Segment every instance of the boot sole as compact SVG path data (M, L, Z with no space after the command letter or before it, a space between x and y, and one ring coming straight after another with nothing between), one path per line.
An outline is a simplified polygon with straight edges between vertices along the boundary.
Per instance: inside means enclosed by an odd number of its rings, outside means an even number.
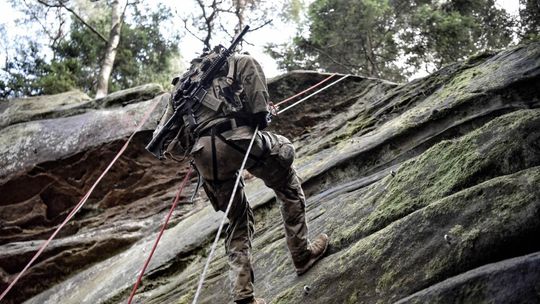
M316 257L312 258L302 269L296 269L296 272L298 276L300 276L307 272L315 263L322 259L328 248L330 239L329 241L329 238L324 249L321 253L321 254Z

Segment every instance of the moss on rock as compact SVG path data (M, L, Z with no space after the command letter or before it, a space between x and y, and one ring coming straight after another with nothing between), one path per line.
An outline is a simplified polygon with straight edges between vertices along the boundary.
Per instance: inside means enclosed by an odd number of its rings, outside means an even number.
M256 212L258 233L253 245L256 293L272 303L390 303L456 275L489 263L539 250L536 240L540 231L539 154L540 110L520 110L540 106L536 84L539 76L540 52L537 43L447 66L430 77L399 86L379 80L351 77L291 111L284 119L275 118L273 126L293 136L299 149L297 165L308 196L307 211L311 237L325 230L332 238L329 255L302 277L297 277L285 244L278 206L262 183L247 182L246 191L259 208ZM146 304L189 302L205 261L204 257L222 216L208 207L179 222L166 232L145 279L147 283L138 296ZM97 303L106 297L113 297L115 302L123 302L121 290L128 288L120 274L139 271L139 260L151 238L145 238L124 253L125 260L114 257L78 274L33 298L29 303L52 303L52 299L85 298ZM200 303L225 303L231 301L226 254L220 244L204 285ZM270 84L271 90L282 91L273 97L287 96L327 76L313 73L292 73ZM483 286L471 284L470 290L481 296ZM201 254L183 264L182 255ZM104 268L108 273L106 278L94 275ZM71 290L67 287L83 282L78 289ZM304 293L305 284L311 287L311 293ZM105 111L123 110L119 107Z
M536 185L540 182L540 167L534 167L516 173L495 178L444 198L395 222L383 229L358 241L351 246L325 259L321 265L305 279L317 287L309 296L309 303L346 303L352 293L358 293L358 303L389 303L443 279L487 263L517 255L538 250L540 246L533 241L540 232L540 191ZM300 282L290 287L288 291L277 296L273 303L291 303L304 301ZM458 224L464 232L460 237L456 236L452 243L448 244L444 236ZM327 290L348 290L343 293L328 293Z
M346 229L335 241L339 245L341 243L348 244L348 238L357 239L363 236L368 235L384 227L390 223L414 211L424 207L440 199L494 177L513 173L540 164L540 154L533 148L537 143L540 137L540 110L524 110L509 114L495 120L481 128L458 140L444 141L436 145L417 158L404 163L399 169L395 177L388 176L383 182L384 186L376 185L371 187L361 204L374 206L373 211L368 215L360 219L358 223Z

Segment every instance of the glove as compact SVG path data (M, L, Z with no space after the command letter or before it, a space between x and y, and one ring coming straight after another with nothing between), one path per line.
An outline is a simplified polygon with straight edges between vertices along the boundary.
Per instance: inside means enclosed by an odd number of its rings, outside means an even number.
M260 131L261 130L265 129L271 121L271 115L267 112L257 112L259 113L255 113L253 117L253 125L256 126L258 125Z

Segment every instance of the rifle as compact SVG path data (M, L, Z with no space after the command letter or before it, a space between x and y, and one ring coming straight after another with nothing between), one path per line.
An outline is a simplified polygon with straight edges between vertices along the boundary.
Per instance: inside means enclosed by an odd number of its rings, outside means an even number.
M221 50L216 58L210 64L198 81L191 81L191 77L187 77L172 96L173 100L174 111L172 115L155 135L145 148L156 157L163 160L163 148L165 141L171 138L172 131L176 123L179 122L182 115L186 118L190 128L194 129L197 123L194 116L193 111L194 106L201 104L207 93L206 89L211 83L215 76L220 70L234 52L235 48L250 28L246 25L243 29L233 40L229 48L225 48L221 46Z

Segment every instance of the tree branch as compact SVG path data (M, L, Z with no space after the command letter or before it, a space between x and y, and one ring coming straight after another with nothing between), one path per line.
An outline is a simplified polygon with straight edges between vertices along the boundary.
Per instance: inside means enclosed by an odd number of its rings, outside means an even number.
M62 28L65 23L65 20L59 16L58 18L60 23L58 27L58 30L54 38L53 39L52 44L51 44L53 48L57 45L58 41L63 37L63 33ZM53 57L55 57L56 53L57 52L52 52L54 53Z
M223 26L224 25L220 23L219 25L221 30L230 38L232 39L235 37L229 33L227 29Z
M9 53L8 44L1 40L0 41L0 42L4 49L5 54L5 58L4 67L3 66L2 70L9 73L8 69L9 59L10 54ZM2 32L4 32L4 28L2 28ZM4 34L6 33L1 33Z
M223 11L220 7L224 0L213 0L208 6L211 10L210 14L207 12L205 4L203 0L196 0L196 2L200 8L202 12L202 17L204 24L199 24L199 30L206 31L206 37L203 39L197 38L202 41L207 48L211 48L210 44L214 30L214 22L219 17L219 13Z
M139 2L137 1L130 2L129 0L126 0L125 6L124 7L122 11L121 18L121 22L124 22L125 14L128 6L133 5L135 5Z
M27 2L26 0L23 0L23 2L27 9L31 19L32 20L36 21L41 27L44 32L49 38L49 40L54 40L53 36L50 32L46 25L41 22L41 20L36 13ZM51 7L50 7L46 9L45 16L47 16Z
M184 25L185 28L188 33L192 35L192 36L200 41L204 44L204 40L199 37L195 34L189 29L187 24L188 20L187 19L183 19Z
M58 7L66 9L69 12L85 26L92 32L95 34L102 40L106 43L108 43L108 39L98 31L94 27L89 24L72 9L68 7L61 1L60 1L56 4L51 4L44 0L37 0L37 2L48 7Z
M252 32L260 29L272 23L273 21L273 19L270 19L264 22L264 23L257 27L250 29L249 32Z
M349 74L353 74L353 72L350 68L350 66L348 66L337 60L331 56L326 52L313 46L310 44L306 44L306 46L325 56L333 62L338 65L343 67Z
M379 39L381 40L379 41L373 45L373 49L378 49L382 44L385 40L386 35L389 34L392 28L390 27L388 27L388 29L387 27L383 33L383 38Z

